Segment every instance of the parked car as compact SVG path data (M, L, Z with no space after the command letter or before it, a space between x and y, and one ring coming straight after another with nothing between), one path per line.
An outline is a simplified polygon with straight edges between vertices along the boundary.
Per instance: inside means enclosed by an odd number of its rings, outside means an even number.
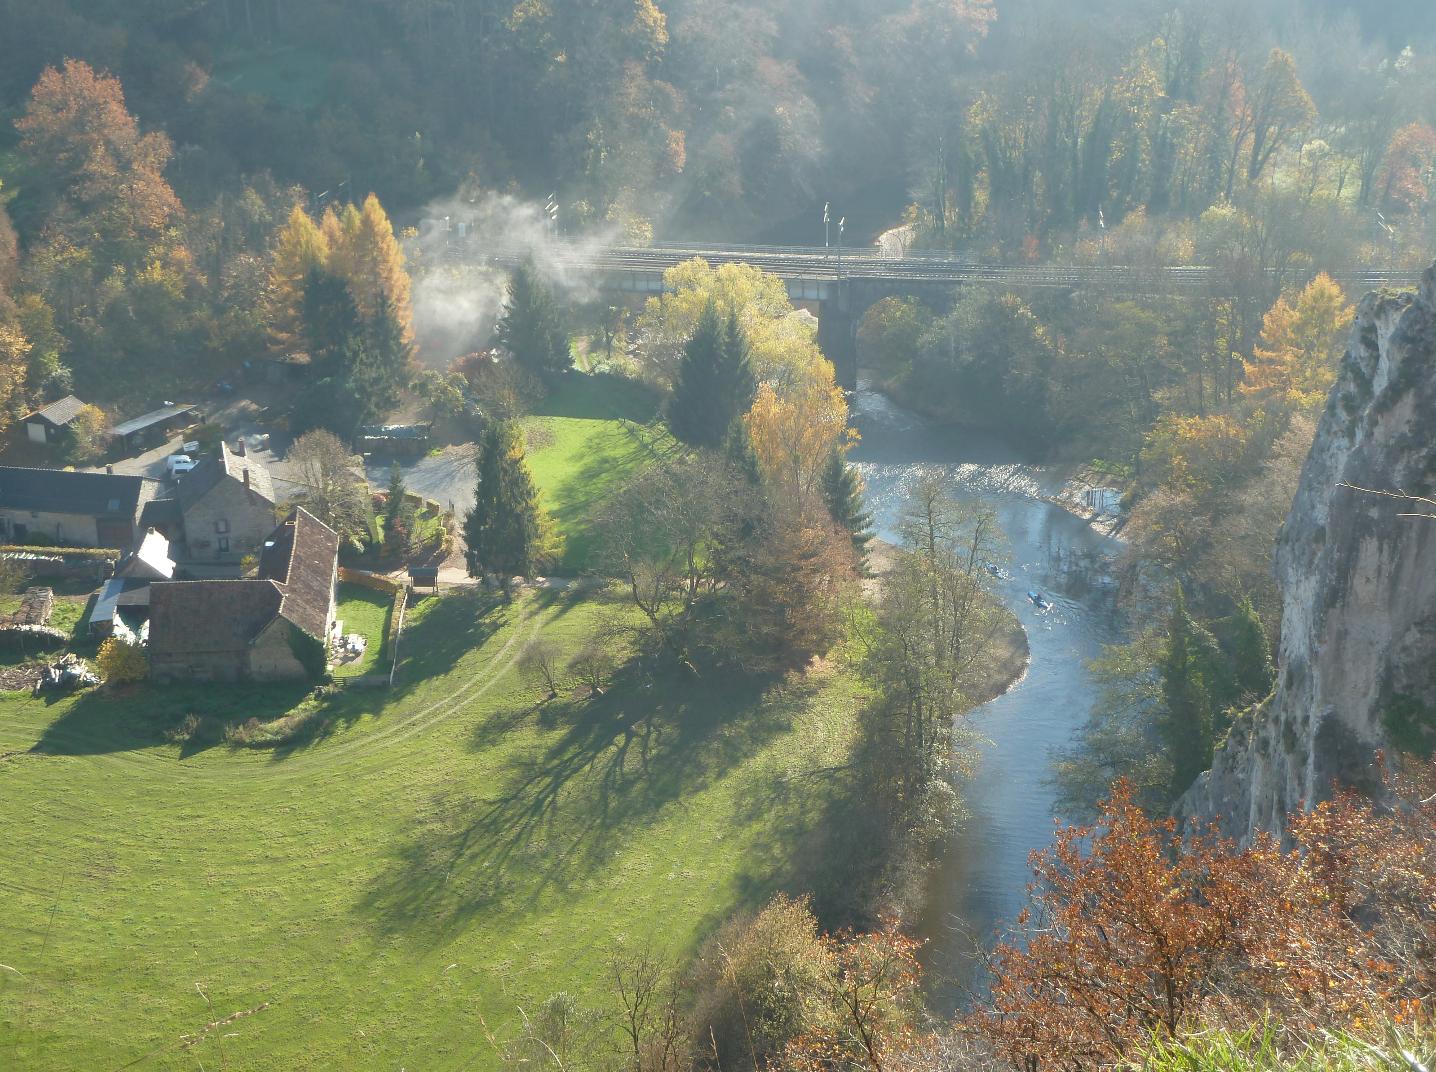
M194 469L198 463L188 454L175 454L167 457L166 462L166 470L171 480Z

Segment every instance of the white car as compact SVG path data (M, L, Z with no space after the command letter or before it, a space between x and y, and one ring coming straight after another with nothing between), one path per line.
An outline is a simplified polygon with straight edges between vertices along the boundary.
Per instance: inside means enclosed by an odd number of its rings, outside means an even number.
M173 479L194 469L198 463L187 454L176 454L166 457L166 469L170 478Z

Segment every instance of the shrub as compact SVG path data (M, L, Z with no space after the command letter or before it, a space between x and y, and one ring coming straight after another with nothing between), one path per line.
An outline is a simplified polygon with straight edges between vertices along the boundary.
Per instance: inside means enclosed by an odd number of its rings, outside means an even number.
M131 683L144 680L148 674L148 661L143 649L122 640L111 638L102 643L97 656L96 663L105 682L110 684Z

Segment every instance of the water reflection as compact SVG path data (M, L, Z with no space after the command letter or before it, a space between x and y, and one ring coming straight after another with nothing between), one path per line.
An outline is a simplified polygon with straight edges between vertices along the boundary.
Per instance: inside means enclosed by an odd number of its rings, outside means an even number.
M991 432L940 427L869 390L859 389L854 420L863 438L851 456L862 472L879 535L891 540L906 492L922 474L935 471L949 481L956 497L981 502L996 512L1011 551L1000 589L1027 631L1032 655L1028 674L1010 692L972 712L970 726L981 739L978 768L963 790L971 816L932 877L927 908L916 929L927 942L924 958L934 1007L945 1013L958 1007L966 991L983 983L974 961L974 940L988 945L999 927L1010 922L1025 902L1029 852L1051 843L1054 797L1049 781L1055 752L1066 746L1091 709L1092 691L1086 664L1116 633L1116 614L1108 576L1115 544L1080 520L1038 497L1055 490L1053 477ZM1052 605L1042 611L1027 598L1030 591L1040 591Z

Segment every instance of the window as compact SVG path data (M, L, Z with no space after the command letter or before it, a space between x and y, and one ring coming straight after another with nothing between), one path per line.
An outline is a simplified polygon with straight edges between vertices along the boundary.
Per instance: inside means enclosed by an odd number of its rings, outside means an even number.
M222 554L230 552L230 543L228 537L221 537L217 539L217 551Z
M215 532L221 534L227 534L230 530L228 519L218 519L215 523Z

